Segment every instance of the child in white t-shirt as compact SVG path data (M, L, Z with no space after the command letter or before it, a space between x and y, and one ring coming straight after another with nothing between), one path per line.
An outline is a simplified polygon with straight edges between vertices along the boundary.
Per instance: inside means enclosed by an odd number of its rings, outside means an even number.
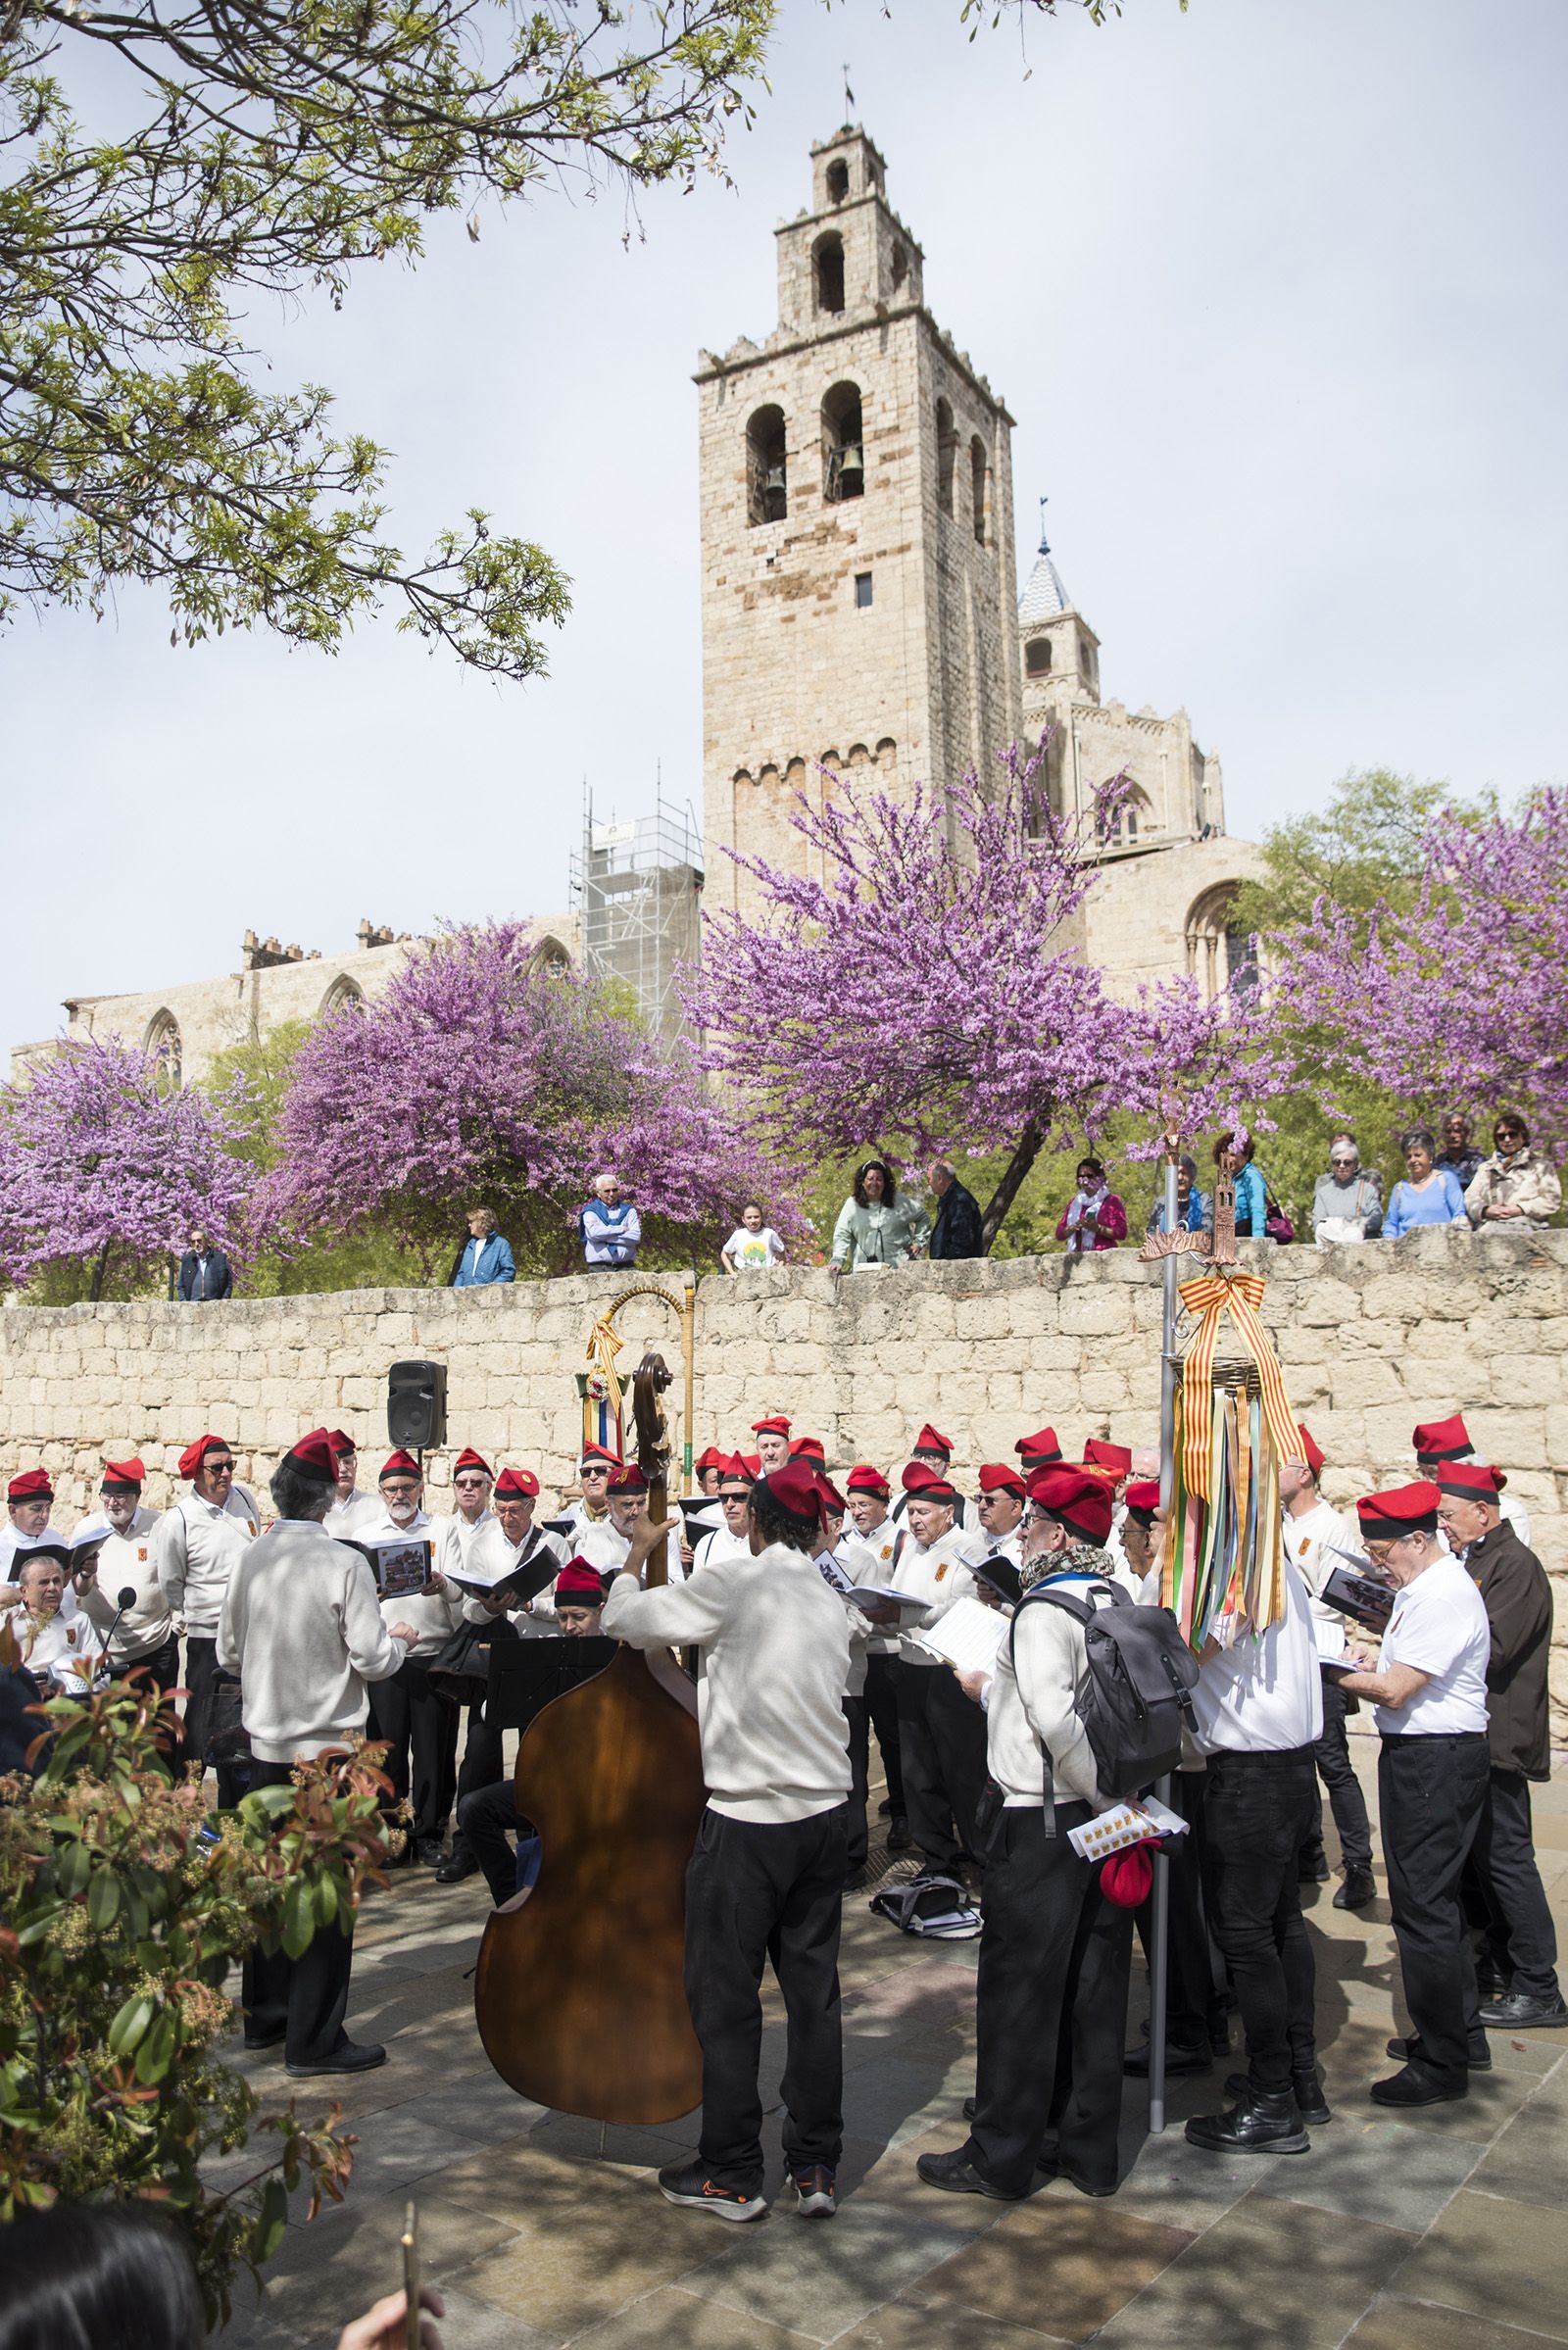
M760 1204L754 1200L744 1204L741 1224L726 1241L721 1251L721 1260L727 1272L735 1275L742 1270L767 1269L785 1259L785 1245L776 1231L764 1224Z

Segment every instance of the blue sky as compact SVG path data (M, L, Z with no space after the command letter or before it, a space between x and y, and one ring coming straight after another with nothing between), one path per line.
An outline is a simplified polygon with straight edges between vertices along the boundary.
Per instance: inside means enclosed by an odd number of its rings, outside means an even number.
M1568 36L1562 0L1130 0L1122 23L1040 22L966 38L956 0L785 0L771 84L728 154L736 185L646 198L631 243L617 191L483 214L479 244L442 222L422 269L367 271L340 315L314 303L252 317L276 378L331 384L342 422L392 447L391 528L410 553L473 503L549 547L575 584L546 681L498 687L374 623L330 661L250 635L175 651L156 598L124 593L112 619L25 617L1 640L10 909L0 1047L54 1033L64 996L168 985L234 969L246 927L331 951L349 943L362 915L396 926L564 906L585 778L603 815L699 792L700 718L694 388L695 355L774 323L773 226L808 201L808 147L842 120L842 66L889 167L889 198L925 249L927 300L1012 408L1021 568L1044 490L1056 562L1102 641L1102 689L1133 706L1185 707L1224 764L1233 832L1319 804L1348 767L1377 763L1510 794L1566 775L1561 696L1568 331L1559 286L1565 207L1559 114Z

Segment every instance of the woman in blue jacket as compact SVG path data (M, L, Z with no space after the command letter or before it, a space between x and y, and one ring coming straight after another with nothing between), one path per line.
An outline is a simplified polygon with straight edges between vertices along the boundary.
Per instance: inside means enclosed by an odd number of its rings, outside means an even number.
M1251 1137L1243 1129L1240 1138L1232 1129L1221 1132L1214 1143L1212 1156L1217 1171L1228 1163L1234 1172L1235 1190L1235 1228L1237 1238L1266 1238L1266 1188L1263 1176L1253 1162L1254 1146Z
M508 1241L497 1232L494 1217L486 1208L470 1211L467 1220L470 1237L460 1253L450 1286L461 1288L512 1283L515 1278L514 1257Z

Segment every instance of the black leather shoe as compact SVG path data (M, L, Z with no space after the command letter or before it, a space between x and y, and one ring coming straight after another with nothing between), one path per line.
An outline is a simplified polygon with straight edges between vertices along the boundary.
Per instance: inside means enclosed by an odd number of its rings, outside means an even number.
M304 2063L287 2062L285 2069L289 2077L302 2078L356 2073L375 2068L385 2063L388 2053L383 2045L356 2043L346 2037L329 2058Z
M976 2194L1006 2202L1021 2201L1029 2190L1019 2193L1003 2189L984 2179L971 2162L965 2147L944 2154L925 2155L918 2158L916 2166L918 2177L929 2185L951 2191Z
M1213 2059L1207 2040L1201 2046L1190 2047L1171 2044L1165 2049L1165 2076L1203 2074L1212 2068ZM1124 2075L1134 2078L1147 2079L1150 2072L1150 2052L1147 2044L1125 2052L1123 2062Z
M1348 1871L1343 1882L1334 1894L1332 1906L1338 1909L1355 1911L1366 1907L1377 1898L1377 1889L1371 1870Z
M282 2044L286 2038L286 2027L264 2036L253 2037L247 2033L244 2039L244 2047L247 2053L259 2053Z
M1423 2050L1418 2035L1391 2037L1386 2044L1386 2054L1403 2064L1423 2062ZM1469 2041L1467 2055L1468 2070L1474 2073L1485 2073L1493 2070L1493 2057L1483 2033Z
M914 1839L905 1815L896 1813L892 1818L887 1839L888 1850L894 1852L912 1849Z
M1292 2073L1292 2092L1302 2123L1311 2127L1326 2126L1332 2119L1319 2075L1315 2068L1311 2072ZM1230 2075L1225 2083L1225 2094L1238 2099L1250 2092L1250 2076L1244 2073Z
M435 1870L435 1882L447 1885L460 1883L478 1871L479 1863L477 1856L467 1846L455 1846Z
M1291 2093L1265 2095L1249 2087L1235 2106L1220 2113L1189 2119L1185 2130L1187 2141L1204 2149L1220 2152L1252 2152L1264 2154L1292 2154L1309 2151L1310 2140Z
M1527 1994L1511 1992L1483 2006L1480 2010L1482 2025L1501 2030L1547 2028L1561 2028L1568 2025L1568 2006L1559 1993L1551 1999L1534 1998Z
M1441 2102L1461 2100L1468 2095L1467 2080L1462 2076L1441 2073L1418 2060L1406 2063L1397 2074L1372 2084L1369 2093L1373 2102L1392 2107L1420 2107Z
M418 1839L415 1847L415 1858L419 1865L435 1867L442 1863L445 1855L445 1846L440 1836Z
M1314 1853L1303 1853L1298 1857L1298 1881L1302 1883L1316 1883L1327 1882L1331 1873L1325 1853L1320 1849Z
M894 1805L890 1799L885 1799L878 1805L878 1816L889 1819L894 1813Z
M974 2095L963 2100L962 2118L971 2123L975 2118L977 2109L977 2099Z
M843 1890L847 1893L862 1889L867 1882L867 1870L862 1866L850 1871L846 1876L843 1883Z

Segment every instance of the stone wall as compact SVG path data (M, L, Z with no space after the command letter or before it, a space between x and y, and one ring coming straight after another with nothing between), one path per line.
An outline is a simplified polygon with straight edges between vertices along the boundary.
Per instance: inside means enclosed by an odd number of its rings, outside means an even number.
M139 1449L150 1469L149 1501L167 1503L178 1450L206 1428L230 1438L245 1481L263 1486L277 1451L314 1423L343 1424L375 1464L385 1441L385 1371L394 1358L426 1355L447 1363L450 1446L429 1460L433 1506L448 1507L452 1457L463 1444L538 1470L550 1500L569 1479L581 1423L574 1386L592 1320L621 1285L613 1276L588 1276L476 1292L371 1291L192 1307L153 1303L0 1313L0 1469L45 1462L57 1480L62 1525L88 1505L105 1451ZM845 1277L811 1269L703 1279L698 1287L694 1443L738 1442L761 1411L779 1409L824 1440L831 1464L870 1459L896 1469L926 1417L955 1439L966 1483L981 1460L1009 1457L1015 1437L1050 1421L1070 1456L1093 1435L1144 1445L1157 1440L1159 1274L1124 1249L1078 1262L1061 1255L895 1269ZM1269 1284L1264 1306L1295 1404L1328 1453L1325 1490L1336 1504L1414 1473L1408 1442L1414 1422L1462 1407L1480 1454L1501 1465L1533 1515L1535 1545L1557 1580L1568 1565L1568 1232L1473 1240L1435 1229L1383 1248L1255 1249ZM628 1374L650 1340L679 1365L678 1322L657 1300L637 1298L619 1316ZM1568 1605L1558 1621L1559 1695L1568 1706Z

